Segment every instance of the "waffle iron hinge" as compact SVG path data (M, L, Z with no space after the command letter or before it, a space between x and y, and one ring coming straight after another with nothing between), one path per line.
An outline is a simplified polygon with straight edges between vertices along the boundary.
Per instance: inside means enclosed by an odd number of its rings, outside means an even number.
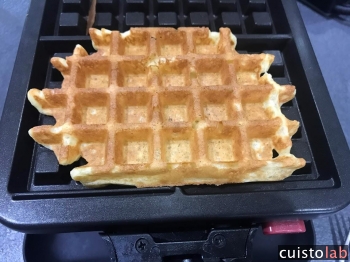
M207 237L199 240L181 240L181 235L175 232L171 232L171 239L169 242L169 233L159 234L155 237L151 234L101 234L102 238L106 241L110 249L111 261L116 262L167 262L188 261L195 262L199 261L208 262L218 262L222 261L227 262L233 261L238 262L248 262L252 261L252 240L258 227L251 227L249 228L221 229L214 229L207 233Z

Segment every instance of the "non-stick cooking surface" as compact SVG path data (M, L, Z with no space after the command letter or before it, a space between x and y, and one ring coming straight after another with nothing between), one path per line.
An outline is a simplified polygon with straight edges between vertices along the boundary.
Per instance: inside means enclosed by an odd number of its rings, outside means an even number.
M53 152L35 143L27 133L31 127L42 124L54 124L55 120L51 117L40 115L26 99L26 91L31 88L60 88L63 76L48 63L52 56L64 57L70 55L76 44L80 44L90 52L94 52L89 37L85 35L89 1L83 0L33 0L31 6L22 38L0 126L0 162L2 174L0 178L0 215L4 223L23 231L55 231L85 229L104 229L113 224L139 224L160 222L164 223L186 221L215 221L248 218L253 222L278 217L307 217L338 210L349 202L349 184L347 162L349 155L345 140L295 2L291 0L221 0L217 1L203 0L149 0L125 1L109 0L97 1L97 13L95 27L124 31L137 26L166 26L171 27L194 26L205 26L216 32L222 26L229 27L237 37L238 44L237 49L240 53L270 53L275 55L275 60L269 71L279 84L294 84L297 90L296 98L282 106L282 111L288 119L297 120L302 124L299 130L293 137L292 154L306 159L306 165L284 181L216 186L194 186L139 189L126 186L109 186L105 188L89 189L72 180L69 173L72 168L85 163L81 160L69 166L60 166Z

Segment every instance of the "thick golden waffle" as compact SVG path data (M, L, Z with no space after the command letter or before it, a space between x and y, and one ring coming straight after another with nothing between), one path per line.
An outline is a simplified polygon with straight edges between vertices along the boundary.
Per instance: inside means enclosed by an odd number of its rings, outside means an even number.
M29 89L28 99L42 114L51 115L57 120L55 126L36 126L28 132L35 141L53 150L60 164L67 165L83 157L89 164L71 170L72 178L89 186L108 184L125 184L140 187L185 185L190 184L217 184L257 181L274 181L286 178L295 170L304 166L306 162L289 153L292 145L291 136L298 130L299 122L289 120L281 113L280 106L294 97L296 89L292 86L279 86L267 72L274 58L270 54L244 55L235 52L236 39L227 28L221 28L219 33L212 33L206 28L134 28L123 34L116 31L90 29L90 34L97 53L90 55L78 44L73 55L65 59L52 57L51 63L65 76L61 89ZM273 149L279 155L273 159Z

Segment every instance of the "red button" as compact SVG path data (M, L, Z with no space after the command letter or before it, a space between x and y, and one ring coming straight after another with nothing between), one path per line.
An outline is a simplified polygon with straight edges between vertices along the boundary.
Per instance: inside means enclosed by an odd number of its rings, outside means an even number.
M299 233L303 233L306 231L305 224L303 220L281 220L279 221L272 221L264 224L263 227L263 233L267 235L274 234L286 234Z

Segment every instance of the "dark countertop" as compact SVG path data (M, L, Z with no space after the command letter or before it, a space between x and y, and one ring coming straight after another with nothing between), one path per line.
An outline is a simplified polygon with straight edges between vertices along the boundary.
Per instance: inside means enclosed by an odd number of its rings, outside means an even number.
M301 4L298 4L312 44L315 52L342 127L347 139L348 145L350 144L350 121L347 121L350 110L350 79L349 75L350 71L350 27L343 24L333 19L327 19ZM30 1L28 0L16 0L14 5L14 0L0 0L0 77L1 81L0 90L0 116L2 113L3 107L8 87L23 26ZM349 216L350 218L350 207L329 217L320 218L314 220L316 234L317 244L331 244L336 241L338 245L343 241L350 227ZM21 244L23 241L24 234L13 231L1 225L0 226L0 246L1 262L6 261L16 262L23 261Z
M15 5L13 0L0 0L0 77L1 81L0 88L0 115L2 115L3 105L4 104L11 76L22 31L26 15L30 2L29 0L17 0ZM0 262L23 262L22 253L22 245L24 234L13 231L5 227L0 224Z

